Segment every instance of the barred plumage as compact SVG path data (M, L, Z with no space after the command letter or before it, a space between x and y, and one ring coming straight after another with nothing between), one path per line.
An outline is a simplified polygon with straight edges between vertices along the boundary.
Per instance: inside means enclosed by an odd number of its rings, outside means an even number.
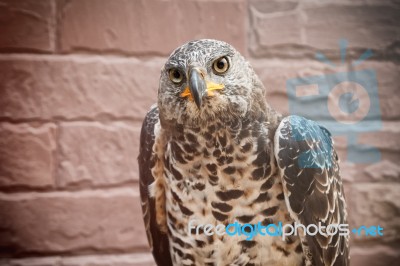
M158 265L348 265L348 239L344 237L304 237L292 236L284 238L258 235L248 241L245 236L193 234L188 230L188 224L195 219L198 224L227 224L235 222L267 225L280 222L288 224L298 221L305 224L321 222L325 223L346 222L346 208L336 155L327 131L310 121L294 116L282 119L266 102L264 97L265 89L247 61L231 45L215 40L200 40L187 43L173 52L161 72L158 103L147 115L142 128L139 162L141 195L145 225L152 251ZM315 145L322 154L312 150ZM305 139L297 138L306 135Z

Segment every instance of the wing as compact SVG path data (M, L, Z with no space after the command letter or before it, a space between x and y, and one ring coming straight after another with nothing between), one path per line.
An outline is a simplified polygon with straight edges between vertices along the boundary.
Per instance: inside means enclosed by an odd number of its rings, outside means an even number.
M304 225L314 224L318 225L319 221L324 226L331 224L347 224L347 217L346 206L339 169L339 162L329 131L314 122L298 116L289 116L282 120L275 134L275 153L284 189L285 198L290 214L295 221ZM313 265L349 265L349 237L337 233L332 236L319 234L311 236L302 237L303 250Z
M150 197L149 190L149 185L155 181L151 171L152 168L155 164L155 157L153 154L153 147L155 140L154 127L159 119L158 107L153 107L147 114L142 126L140 138L140 151L138 159L139 166L141 202L144 222L145 224L147 237L154 257L156 261L157 265L167 266L172 265L167 234L161 231L156 221L156 211L154 198Z

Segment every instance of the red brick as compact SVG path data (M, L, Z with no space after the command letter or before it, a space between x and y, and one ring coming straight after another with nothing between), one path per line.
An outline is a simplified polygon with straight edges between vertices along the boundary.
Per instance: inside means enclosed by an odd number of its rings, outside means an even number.
M0 259L0 265L9 266L53 266L57 265L58 266L60 261L60 257L51 257L37 258L33 257L35 258L14 259Z
M400 131L400 123L396 122L384 122L382 130L375 132L371 132L363 133L359 135L359 143L372 145L383 150L396 152L400 152L400 137L399 139Z
M257 55L267 54L271 53L275 54L288 53L292 53L293 47L287 46L289 44L298 44L302 43L301 25L302 19L301 15L295 11L297 4L291 2L259 1L251 1L250 4L251 28L250 41L250 47L252 52ZM280 49L274 49L274 46L278 46ZM282 47L286 45L286 49Z
M346 194L346 198L349 205L349 223L351 229L359 227L363 225L368 227L380 225L383 229L383 236L377 236L375 237L363 235L359 236L352 234L352 237L354 241L362 243L393 242L399 241L400 226L399 228L400 220L397 214L400 207L400 200L399 193L400 185L397 183L364 183L358 182L346 187L351 192Z
M38 125L33 123L29 124L28 123L20 124L0 123L0 187L24 187L37 188L50 187L54 186L53 174L55 167L55 151L56 147L55 138L55 124Z
M356 71L367 69L375 70L378 86L378 94L380 102L380 107L383 120L400 118L399 108L396 107L400 105L400 97L397 96L397 85L400 81L397 74L400 70L394 63L386 62L366 61L358 66L351 70L345 65L339 65L335 68L330 67L317 61L307 60L256 60L252 59L251 62L256 72L266 87L267 93L267 100L281 112L288 115L288 109L286 83L288 79L298 78L311 76L328 75L339 72ZM276 99L277 103L273 103Z
M396 122L392 122L382 121L382 128L378 130L369 132L363 132L357 133L357 144L361 144L372 145L383 150L396 152L400 150L400 139L398 138L400 131L400 123ZM333 137L335 138L335 146L339 148L346 148L348 144L348 137L342 135Z
M373 181L392 181L396 182L400 180L400 167L397 162L398 161L392 162L387 160L383 160L379 162L370 166L366 167L365 172L370 176Z
M0 264L4 266L52 266L56 265L63 266L110 266L108 265L117 266L155 266L154 259L150 253L137 253L130 255L96 255L72 256L54 257L50 256L45 258L38 258L10 259L0 259Z
M285 115L289 115L289 106L286 83L288 79L298 78L332 73L332 69L324 64L317 61L305 60L251 60L251 63L266 89L266 98L270 105L277 110ZM342 71L346 69L342 68L337 69L337 71Z
M137 161L139 146L140 125L135 125L119 122L115 122L106 124L102 124L97 122L73 122L69 123L61 123L60 128L59 142L60 146L58 176L57 182L59 186L65 186L88 185L92 186L116 184L124 183L138 179L138 170Z
M256 0L250 2L251 27L250 44L251 50L255 55L272 56L300 56L313 57L315 52L308 47L313 47L322 50L338 51L335 55L339 59L339 47L338 41L343 38L348 39L349 48L358 48L362 47L374 49L385 49L396 42L400 33L398 16L399 7L389 1L369 1L367 6L364 1L321 1L303 1L299 5L300 1L266 1Z
M381 129L374 131L357 133L357 144L371 146L377 148L380 152L382 161L388 160L389 161L396 162L400 160L400 141L399 137L400 131L400 123L396 122L387 122L383 121ZM348 137L342 136L335 136L335 147L339 149L347 149L348 145ZM346 156L341 158L342 160L347 158L347 153Z
M66 119L110 117L127 117L142 120L151 105L157 101L157 92L161 66L166 62L162 59L146 60L112 58L103 59L95 57L68 56L64 57L50 56L39 56L19 57L12 56L0 59L0 83L2 87L0 99L0 117L5 117L11 119Z
M71 52L76 50L110 52L119 52L131 54L138 54L151 53L167 55L183 43L193 39L212 38L223 40L233 44L240 52L245 52L247 10L245 1L212 1L174 1L146 0L128 1L118 0L114 1L100 0L95 2L88 0L64 1L60 6L62 14L61 27L61 47L63 52Z
M398 40L400 32L400 23L398 16L400 10L398 6L381 6L375 5L371 6L363 5L333 5L305 8L305 13L307 17L307 21L304 26L307 45L321 49L333 49L338 50L338 39L347 38L350 49L362 47L374 49L385 49Z
M109 256L90 256L70 258L66 258L61 261L62 266L106 266L110 265L117 266L156 266L153 257L149 252L145 254L119 255Z
M135 249L147 247L147 240L141 215L138 189L126 189L101 190L73 192L25 193L0 194L0 229L0 256L11 256L16 254L37 253L66 253L70 254L82 252L95 251L102 255L105 251L124 252L131 252Z
M382 62L367 60L357 66L357 70L368 69L374 70L376 74L381 113L383 119L391 120L400 118L400 108L398 108L400 105L400 96L398 93L398 87L400 83L400 77L398 73L400 73L400 65L390 62Z
M340 149L335 149L338 153L340 160L340 167L341 177L344 181L349 183L370 182L372 183L377 182L398 182L400 178L400 167L396 164L397 160L390 160L385 157L387 157L385 153L383 155L384 158L377 162L369 164L356 164L352 162L347 160L347 151L344 152Z
M372 266L395 265L397 265L400 258L400 253L397 247L380 246L359 247L355 248L354 246L350 248L351 260L351 265L354 266L366 266L364 265Z
M264 14L268 14L288 12L294 11L299 5L299 0L280 1L276 1L272 0L270 1L256 0L251 0L249 1L251 9L254 13L254 11Z
M343 187L351 186L348 183L356 182L354 183L361 182L369 182L372 180L371 179L365 171L366 166L361 164L355 164L347 160L347 149L344 156L342 153L342 150L336 148L340 161L340 172L341 177L344 182L348 182Z
M17 1L11 0L0 0L0 33L2 37L0 39L0 51L25 51L29 50L49 52L54 51L55 19L54 4L55 6L54 0L43 0L39 1L35 0L21 0Z

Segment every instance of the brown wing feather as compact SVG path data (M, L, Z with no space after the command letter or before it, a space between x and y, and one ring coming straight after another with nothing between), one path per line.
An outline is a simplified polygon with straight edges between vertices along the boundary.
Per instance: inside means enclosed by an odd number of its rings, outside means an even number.
M140 151L138 159L139 166L140 186L141 203L146 232L151 249L157 265L161 266L172 266L171 255L170 256L168 237L165 233L161 231L156 221L155 202L154 198L151 198L149 192L149 185L153 183L154 179L151 170L155 163L155 159L152 149L155 141L154 128L159 119L158 107L153 107L147 114L144 120L141 131L140 140Z
M339 168L338 158L333 146L329 131L316 123L298 116L289 116L282 121L275 135L275 153L280 171L284 188L286 201L292 218L304 225L314 224L318 225L319 221L324 226L331 224L346 224L347 214ZM331 265L340 266L349 265L349 251L348 236L341 236L337 234L330 236L318 235L302 237L303 250L308 250L313 265Z

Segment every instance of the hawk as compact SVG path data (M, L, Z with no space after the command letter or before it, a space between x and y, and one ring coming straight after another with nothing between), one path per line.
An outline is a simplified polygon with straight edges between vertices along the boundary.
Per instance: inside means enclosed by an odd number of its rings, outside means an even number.
M205 39L189 42L174 50L161 71L158 95L158 103L151 108L144 120L141 132L139 161L141 201L147 236L157 265L349 265L348 235L319 233L315 235L298 234L284 237L257 234L250 241L245 235L211 234L200 228L196 233L188 227L194 220L197 224L226 225L236 222L243 224L289 224L300 223L305 226L312 224L318 225L345 224L347 219L346 206L339 169L339 162L329 131L316 123L299 116L282 117L266 103L264 87L248 62L230 45L221 41Z

